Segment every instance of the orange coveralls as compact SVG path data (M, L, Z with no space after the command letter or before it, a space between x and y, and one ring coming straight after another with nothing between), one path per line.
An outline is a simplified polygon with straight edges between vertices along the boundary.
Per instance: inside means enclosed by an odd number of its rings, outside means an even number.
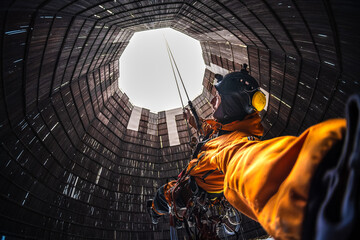
M300 239L305 209L307 202L311 179L318 165L332 146L344 137L346 126L346 119L339 119L329 120L311 127L298 137L286 136L262 141L249 137L255 135L260 137L263 133L263 129L259 115L255 113L248 116L243 121L237 121L221 126L222 130L233 131L211 140L204 145L199 153L198 158L191 161L187 169L195 166L190 173L195 179L198 185L208 192L223 192L227 200L242 213L259 222L268 233L276 239ZM208 127L217 129L222 125L212 120L207 120Z

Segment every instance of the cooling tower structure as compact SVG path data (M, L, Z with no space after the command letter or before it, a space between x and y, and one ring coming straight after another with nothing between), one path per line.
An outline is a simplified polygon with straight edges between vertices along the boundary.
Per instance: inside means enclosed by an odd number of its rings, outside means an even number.
M206 0L190 1L50 0L2 0L0 5L0 236L11 239L169 239L169 224L164 217L157 226L152 225L145 208L146 199L151 198L157 188L177 175L187 164L192 150L187 144L189 137L181 111L172 110L153 113L139 106L133 106L127 95L118 89L119 59L135 31L169 27L188 35L201 43L206 68L203 80L203 92L193 102L200 115L205 118L211 115L210 99L215 90L212 84L215 72L240 70L241 63L248 63L251 74L268 94L268 108L261 113L266 138L289 134L296 135L311 125L326 119L344 116L344 106L351 93L360 92L359 2L346 0L297 0L236 0L220 1ZM258 224L249 220L243 226L246 239L265 234Z

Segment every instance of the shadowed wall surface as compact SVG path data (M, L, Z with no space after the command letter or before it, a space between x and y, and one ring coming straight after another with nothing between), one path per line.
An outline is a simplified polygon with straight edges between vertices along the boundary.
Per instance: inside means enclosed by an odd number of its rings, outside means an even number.
M206 66L203 80L204 92L193 101L202 118L211 115L210 99L215 90L212 84L215 73L239 70L242 63L249 63L251 75L257 79L262 89L270 93L267 111L261 112L267 138L288 134L297 135L309 126L329 118L342 117L345 103L350 94L360 91L359 74L359 13L360 7L358 1L267 1L263 0L219 1L206 0L196 1L158 1L32 0L4 1L0 2L0 142L0 234L14 238L83 239L169 239L168 223L165 218L157 227L152 225L145 209L145 200L152 197L156 188L178 174L187 164L191 151L187 144L189 136L181 112L167 111L156 113L131 104L127 95L118 89L119 59L134 32L157 28L170 27L200 41ZM255 222L247 221L243 227L247 238L262 235L263 231ZM128 129L129 119L134 109L139 109L137 130ZM175 145L169 129L175 118L177 137Z

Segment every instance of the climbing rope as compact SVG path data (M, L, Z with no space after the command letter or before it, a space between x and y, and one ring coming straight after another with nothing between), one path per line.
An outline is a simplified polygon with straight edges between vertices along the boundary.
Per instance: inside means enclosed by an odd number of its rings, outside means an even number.
M164 37L166 43L167 51L168 55L172 70L174 77L178 92L182 106L183 110L184 108L183 100L182 98L178 82L176 74L174 68L174 63L178 71L178 69L176 63L172 55L171 50L165 37L164 35ZM178 72L179 76L181 80L182 82L182 80L179 70ZM184 86L184 89L187 96L188 96L186 91Z
M182 106L183 111L185 114L185 109L182 97L179 86L178 81L177 74L179 77L181 82L188 101L188 104L193 115L194 116L197 127L197 135L199 140L199 131L201 127L197 113L190 99L188 94L184 83L172 52L167 40L165 36L163 35L166 45L168 55L175 81L180 99ZM191 132L187 119L185 119L187 127L189 137L189 141L190 145L192 143ZM174 67L174 65L176 69L176 73Z
M183 110L184 112L185 110L182 98L180 91L178 82L175 71L174 66L175 65L176 70L181 82L188 101L188 104L193 115L194 116L197 127L197 135L199 140L199 131L201 128L201 126L198 115L190 99L188 94L184 83L177 65L174 57L172 53L171 49L165 36L163 35L166 44L167 50L173 73L177 88L178 92L181 102ZM191 143L191 132L188 123L187 119L186 122L189 134L190 141Z

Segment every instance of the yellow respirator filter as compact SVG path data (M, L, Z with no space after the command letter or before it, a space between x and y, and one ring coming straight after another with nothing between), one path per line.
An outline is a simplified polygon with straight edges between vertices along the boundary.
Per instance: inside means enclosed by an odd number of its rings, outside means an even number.
M255 109L260 112L261 111L263 110L266 104L266 97L264 93L260 91L257 91L253 96L252 100L252 104Z

